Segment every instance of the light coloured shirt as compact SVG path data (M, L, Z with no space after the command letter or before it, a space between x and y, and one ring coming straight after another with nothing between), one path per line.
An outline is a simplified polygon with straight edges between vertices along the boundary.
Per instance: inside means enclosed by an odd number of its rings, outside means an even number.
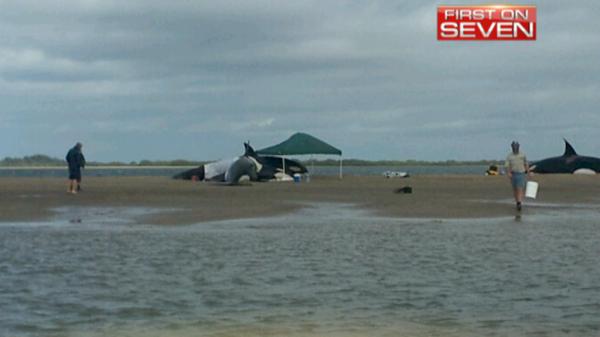
M525 154L519 152L518 154L511 153L507 156L505 164L507 171L525 173L526 171L527 160Z

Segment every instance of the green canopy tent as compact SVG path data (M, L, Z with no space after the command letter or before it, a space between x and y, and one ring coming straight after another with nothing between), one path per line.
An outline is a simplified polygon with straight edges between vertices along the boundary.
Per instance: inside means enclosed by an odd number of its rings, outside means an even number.
M313 154L334 155L339 155L340 157L339 176L342 177L342 151L311 135L299 132L294 134L288 139L280 143L257 151L257 153L265 155L278 155L283 157L287 155L309 155Z

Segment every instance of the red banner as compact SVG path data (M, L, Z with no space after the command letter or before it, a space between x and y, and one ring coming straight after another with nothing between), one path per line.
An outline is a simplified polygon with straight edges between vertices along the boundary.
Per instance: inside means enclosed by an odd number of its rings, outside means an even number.
M437 13L437 36L438 40L536 40L537 32L537 10L536 6L490 5L484 5L480 6L439 6Z

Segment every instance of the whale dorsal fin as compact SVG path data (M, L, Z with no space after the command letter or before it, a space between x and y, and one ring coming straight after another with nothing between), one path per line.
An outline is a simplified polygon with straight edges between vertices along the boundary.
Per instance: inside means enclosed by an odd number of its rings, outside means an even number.
M563 155L564 156L573 156L578 154L576 152L569 142L565 139L564 138L565 144L565 151Z
M244 156L251 157L257 157L257 155L254 149L250 146L249 142L245 143L244 142L245 151Z

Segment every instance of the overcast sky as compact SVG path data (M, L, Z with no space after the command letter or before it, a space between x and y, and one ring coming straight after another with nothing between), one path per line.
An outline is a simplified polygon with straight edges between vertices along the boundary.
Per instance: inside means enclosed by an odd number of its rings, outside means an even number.
M538 41L529 42L441 42L436 40L436 6L449 3L468 4L482 1L445 2L416 0L364 1L308 1L256 0L248 1L80 0L74 1L0 0L0 157L42 153L60 157L77 141L84 142L84 152L89 160L193 159L204 160L232 157L243 152L242 142L248 140L258 148L278 143L297 131L308 132L342 149L346 158L380 159L469 160L505 157L511 140L518 139L531 160L563 153L562 137L568 138L579 153L599 156L598 139L600 128L600 2L596 0L578 1L538 1Z

